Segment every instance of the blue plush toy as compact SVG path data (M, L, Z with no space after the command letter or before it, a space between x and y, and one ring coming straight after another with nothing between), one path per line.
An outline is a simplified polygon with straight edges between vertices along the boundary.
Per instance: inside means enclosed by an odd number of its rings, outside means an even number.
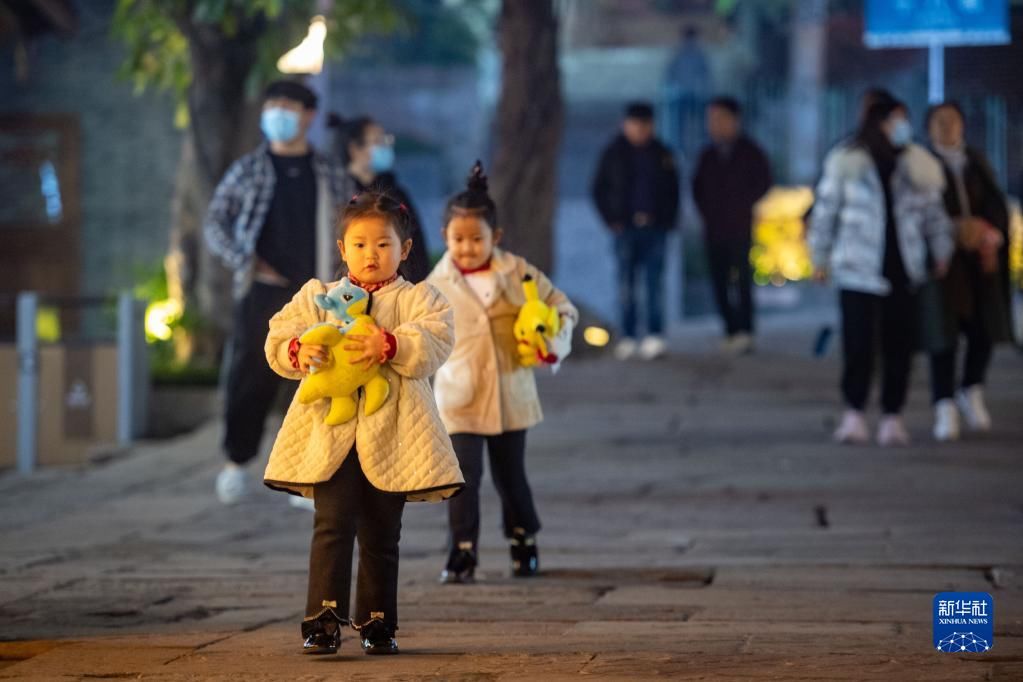
M346 278L342 278L339 284L325 294L317 294L314 298L316 305L330 313L339 321L338 328L343 333L347 332L356 319L354 315L367 309L369 294L361 288L354 285ZM367 305L356 305L365 300Z

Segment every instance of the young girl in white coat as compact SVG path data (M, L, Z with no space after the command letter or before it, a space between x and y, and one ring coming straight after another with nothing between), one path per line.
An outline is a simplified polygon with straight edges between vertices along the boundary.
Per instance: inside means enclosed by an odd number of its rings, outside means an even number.
M439 289L452 304L455 315L455 346L449 361L440 368L433 382L442 419L448 430L466 482L465 490L449 502L451 545L448 561L440 579L447 584L474 581L479 533L479 489L483 471L483 448L487 445L492 477L501 499L504 533L510 544L513 576L526 577L537 574L539 564L535 536L541 526L525 472L526 431L543 419L533 371L520 365L512 326L525 299L522 283L527 274L536 281L540 299L560 312L561 330L551 347L557 363L569 353L571 334L579 313L569 300L546 276L522 258L497 248L502 236L495 205L487 190L487 180L478 161L469 176L466 190L452 198L447 204L443 234L448 249L427 280Z
M398 653L394 637L397 626L398 544L405 500L441 500L461 489L463 480L447 434L438 414L429 379L448 357L454 341L452 309L437 289L426 283L414 285L402 279L397 270L410 251L408 210L386 194L367 192L355 197L342 213L340 251L351 282L370 293L370 313L376 322L366 334L347 334L342 344L355 355L351 362L369 368L377 366L389 385L389 397L372 415L365 415L366 396L360 395L356 417L333 427L324 422L331 401L321 400L304 405L293 399L273 448L264 478L267 486L314 498L315 508L306 615L301 628L306 653L335 653L340 645L341 626L348 623L360 632L363 650L368 654ZM324 346L300 343L298 339L310 326L331 320L314 298L336 286L311 279L271 321L265 348L270 367L285 378L302 379L312 369L335 361ZM353 546L357 537L360 548L355 610L349 610Z

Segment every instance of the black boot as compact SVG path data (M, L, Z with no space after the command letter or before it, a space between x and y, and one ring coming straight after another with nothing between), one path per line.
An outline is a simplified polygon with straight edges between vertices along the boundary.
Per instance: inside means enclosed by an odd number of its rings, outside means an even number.
M341 641L341 627L348 622L339 617L332 607L325 607L320 613L315 616L307 618L301 623L301 632L304 639L303 649L306 654L333 654L338 651Z
M538 552L535 537L516 530L511 538L510 551L512 566L512 574L516 577L531 577L537 575L539 569Z
M398 654L399 650L394 635L397 627L389 625L379 618L374 617L366 623L355 628L360 632L361 642L364 653L368 655L389 655Z
M474 582L474 572L477 565L477 554L472 542L461 542L451 549L446 567L441 573L440 582L446 584L462 584Z

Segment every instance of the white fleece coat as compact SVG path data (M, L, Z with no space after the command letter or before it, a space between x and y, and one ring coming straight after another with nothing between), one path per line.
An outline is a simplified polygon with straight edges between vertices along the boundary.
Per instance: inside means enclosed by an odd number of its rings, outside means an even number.
M814 266L828 269L838 288L885 296L892 287L882 273L885 244L886 214L884 190L875 164L867 151L856 146L844 145L833 150L826 159L824 173L816 191L816 202L810 219L807 238ZM922 147L911 143L898 158L892 177L893 208L900 251L907 275L913 284L920 285L927 279L928 253L933 261L948 261L954 249L953 228L942 201L946 177L938 160Z
M497 294L493 303L486 308L447 253L427 278L453 305L455 316L456 345L449 359L436 374L434 386L442 419L449 432L495 435L509 431L527 429L542 421L543 415L535 383L534 370L519 365L513 326L525 298L522 288L522 277L529 272L535 279L540 299L558 309L563 328L550 349L562 359L570 352L572 331L578 318L578 311L563 292L557 289L545 275L520 257L495 248L490 264L496 278Z
M368 481L381 491L406 494L410 501L438 501L454 494L464 483L449 437L440 418L429 380L450 354L454 341L452 308L435 287L425 283L414 285L401 278L372 294L371 313L378 325L393 333L398 345L394 358L380 368L391 387L390 396L378 411L367 417L364 410L365 396L360 393L357 417L343 425L329 426L322 421L328 410L329 399L304 405L293 399L273 447L263 480L268 486L312 497L312 485L332 478L354 446ZM271 321L264 349L271 369L285 378L300 380L303 375L292 367L288 357L288 344L312 325L328 320L326 312L314 304L314 296L336 286L311 279Z

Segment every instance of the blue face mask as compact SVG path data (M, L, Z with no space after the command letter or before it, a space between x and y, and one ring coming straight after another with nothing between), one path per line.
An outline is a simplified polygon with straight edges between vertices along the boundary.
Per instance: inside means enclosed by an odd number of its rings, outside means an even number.
M270 142L288 142L294 139L299 133L300 119L299 113L280 107L274 107L263 110L261 117L261 130Z
M908 144L912 141L913 130L911 125L908 120L901 118L895 121L889 135L890 142L896 147L902 147Z
M389 145L372 145L370 148L370 165L373 171L377 173L388 172L392 170L395 160L395 153L393 147Z

